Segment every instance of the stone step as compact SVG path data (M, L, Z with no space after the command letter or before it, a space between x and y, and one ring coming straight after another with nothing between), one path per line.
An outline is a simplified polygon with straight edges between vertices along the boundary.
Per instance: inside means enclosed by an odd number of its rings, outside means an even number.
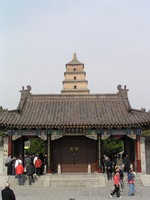
M50 187L98 187L99 185L99 180L97 176L97 174L55 174L57 175L52 175L51 178Z
M30 188L31 187L97 187L112 186L113 184L113 179L108 181L107 178L106 174L100 174L96 173L90 174L86 173L88 174L49 174L43 175L39 177L35 175L34 176L35 182L31 184ZM4 185L8 180L11 185L16 186L18 185L18 179L13 176L1 176L0 179L0 183ZM135 177L135 185L138 186L143 186L140 176L137 174ZM29 187L28 176L24 175L24 186ZM127 177L128 176L124 177L124 186L127 187L128 187L127 178Z
M14 177L16 176L8 176L10 177L7 176L3 176L3 180L1 181L5 184L7 181L11 184L9 185L16 186L18 185L18 179ZM38 186L43 187L44 177L43 175L43 177L41 176L40 178L36 176L36 178L34 175L34 178L35 182L30 185L33 186ZM29 186L28 176L24 175L24 186Z
M88 178L86 177L90 178L93 178L97 176L97 173L93 173L89 174L87 173L83 174L82 172L82 174L78 173L72 174L65 173L63 174L52 174L52 178L56 178L54 177L59 178L84 178L82 177Z

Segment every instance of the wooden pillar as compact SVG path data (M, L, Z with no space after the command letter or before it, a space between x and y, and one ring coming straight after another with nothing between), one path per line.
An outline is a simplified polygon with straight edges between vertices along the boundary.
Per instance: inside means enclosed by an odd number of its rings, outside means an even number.
M102 172L101 167L101 136L102 135L98 134L98 173L101 173Z
M12 153L12 136L10 136L12 135L8 136L8 155Z
M126 146L127 140L127 135L125 135L123 136L124 146L124 155L126 155L127 151L127 144Z
M48 141L47 148L47 173L51 173L51 136L49 133L48 135L47 138L48 136L47 141Z
M141 155L140 142L140 135L136 135L136 142L137 156L137 172L141 172Z

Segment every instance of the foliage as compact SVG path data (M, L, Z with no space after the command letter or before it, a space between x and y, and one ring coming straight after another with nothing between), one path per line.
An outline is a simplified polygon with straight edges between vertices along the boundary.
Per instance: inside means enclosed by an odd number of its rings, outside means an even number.
M0 107L0 112L4 111L3 110L3 107L1 105Z
M146 136L150 136L150 129L148 130L146 130L142 132L141 136L146 137Z
M5 132L5 131L0 130L0 136L2 136L6 135Z
M30 147L28 151L29 151L29 153L33 154L34 153L38 154L42 153L44 156L46 152L46 146L43 140L39 138L34 138L31 142Z
M117 154L122 151L123 151L123 141L118 139L113 138L115 137L110 137L106 139L105 138L103 145L103 154L108 155L106 156L112 157L112 156Z
M0 130L0 136L4 135L6 133L4 131ZM4 111L3 110L3 107L1 105L0 107L0 112Z

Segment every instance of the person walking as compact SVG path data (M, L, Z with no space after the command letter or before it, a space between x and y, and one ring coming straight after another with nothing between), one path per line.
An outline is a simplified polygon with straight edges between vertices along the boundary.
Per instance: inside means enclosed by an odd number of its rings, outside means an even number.
M130 168L130 164L128 155L127 153L123 160L125 167L125 172L129 172Z
M119 169L120 169L123 162L121 155L119 154L117 157L116 163Z
M17 167L16 168L16 174L18 178L18 185L24 185L23 172L24 174L24 168L22 164L18 163Z
M36 154L33 160L33 161L34 167L35 165L35 163L38 158L37 154ZM36 175L37 174L36 169L35 167L35 170Z
M36 173L40 178L41 170L42 162L39 157L38 157L36 161L35 162Z
M108 180L112 179L112 164L109 158L106 162L106 164L107 176Z
M12 167L12 175L15 175L15 168L16 156L13 156L12 161L12 165L11 163Z
M11 163L12 161L11 155L10 153L6 159L5 166L7 166L7 175L11 175L12 173L12 167Z
M18 156L15 162L15 170L16 168L20 162L21 165L22 163L23 165L22 160L21 156Z
M28 165L33 163L31 157L30 158L29 154L27 154L24 160L24 170L26 173L26 169Z
M119 168L120 180L120 184L122 190L124 187L124 180L123 182L124 174L124 164L122 164L120 170Z
M15 195L13 191L13 190L10 189L10 184L7 182L5 186L5 189L2 190L1 193L2 200L16 200Z
M31 182L34 182L33 174L35 173L35 168L33 164L29 164L28 166L27 164L26 171L26 172L28 176L29 181L29 185L31 185Z
M119 176L119 168L117 168L115 173L114 176L114 190L109 194L111 198L112 198L115 193L116 193L117 197L120 198L121 198L119 190L120 174Z

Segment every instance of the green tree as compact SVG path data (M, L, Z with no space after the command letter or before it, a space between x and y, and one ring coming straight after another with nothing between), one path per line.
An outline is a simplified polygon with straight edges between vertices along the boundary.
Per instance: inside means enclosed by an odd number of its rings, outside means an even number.
M117 154L122 151L123 151L123 141L115 138L114 137L110 137L106 139L105 138L103 145L103 153L110 157L111 157L116 154Z
M29 153L33 154L34 153L38 154L42 153L44 156L46 152L46 146L43 140L39 138L34 138L31 142L30 147L28 151L29 151Z
M5 133L3 130L0 130L0 136L3 136ZM2 106L0 106L0 112L2 112L4 110Z
M146 136L150 136L150 129L148 130L146 130L142 132L141 136L146 137Z
M0 112L4 111L3 110L3 107L1 105L0 107Z

